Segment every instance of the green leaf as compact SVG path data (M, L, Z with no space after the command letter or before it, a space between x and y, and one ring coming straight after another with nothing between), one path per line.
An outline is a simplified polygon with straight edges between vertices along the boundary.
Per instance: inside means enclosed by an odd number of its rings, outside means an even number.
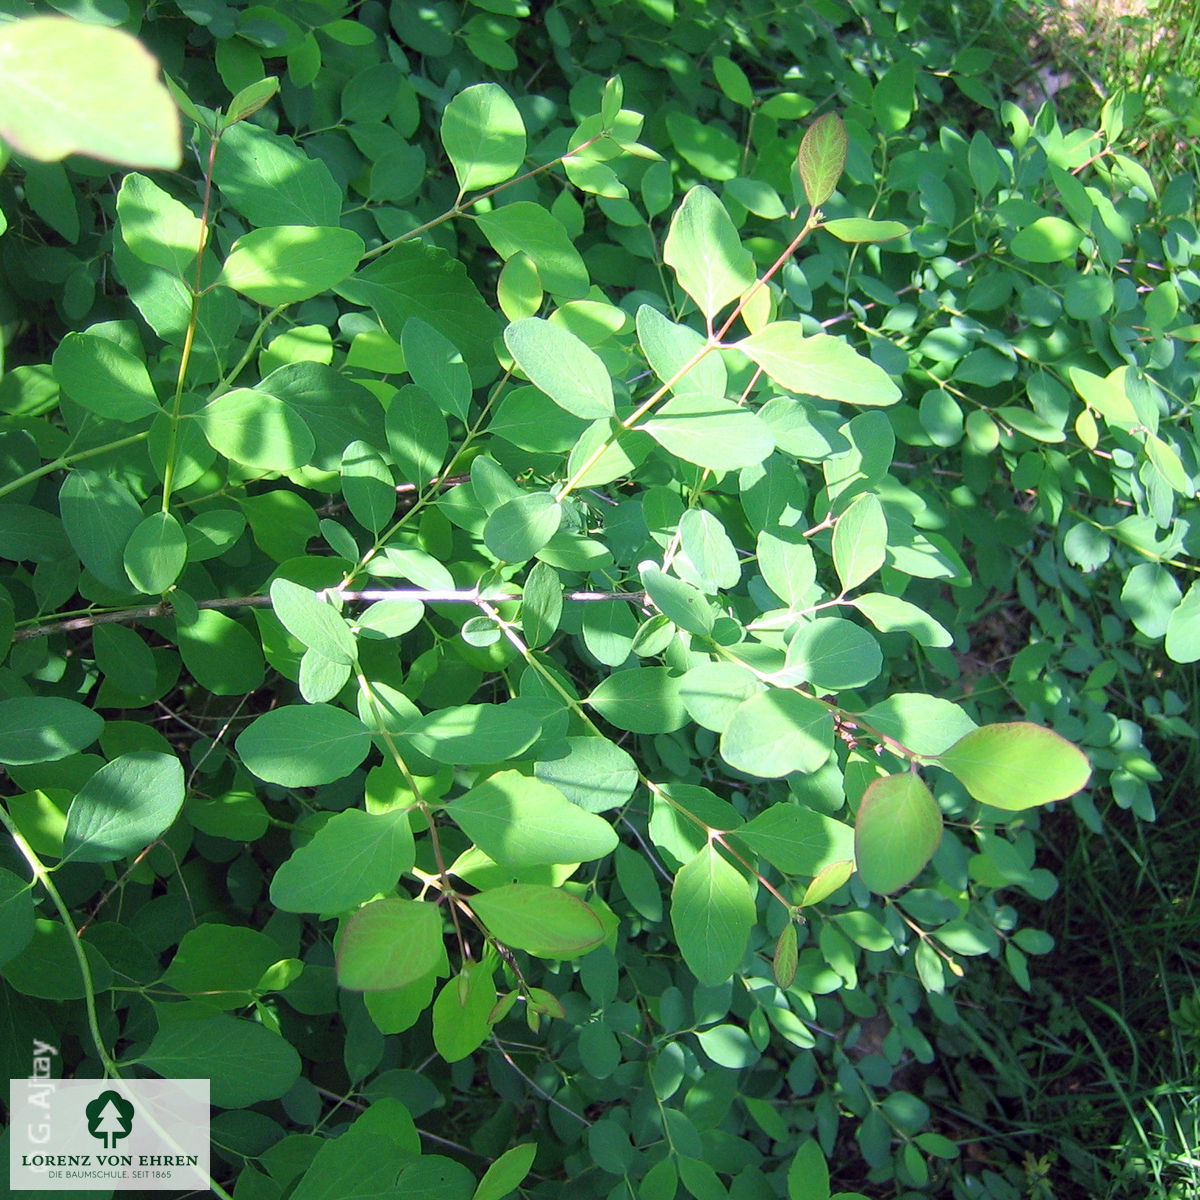
M738 837L785 874L815 877L834 864L851 859L854 853L854 831L850 826L802 805L777 802L737 829Z
M105 337L87 333L68 333L59 344L53 356L54 373L62 389L72 400L101 417L122 422L133 422L159 413L161 409L145 363L122 345Z
M345 620L331 604L311 590L284 578L277 578L271 583L270 596L275 614L286 629L305 646L316 651L334 663L351 666L356 660L357 649L354 637Z
M838 691L865 686L878 676L883 664L882 652L875 638L859 626L843 618L822 617L803 625L789 643L785 663L786 678L792 682L808 682L821 691Z
M1029 722L996 723L972 731L936 756L937 763L956 777L976 800L1007 811L1019 811L1069 797L1087 785L1091 772L1090 764L1082 751L1053 731Z
M505 330L504 339L517 364L534 385L551 397L560 407L573 414L586 419L606 418L615 414L615 408L611 380L603 361L580 339L559 325L537 317L531 317L514 322Z
M1009 245L1015 255L1030 262L1049 263L1072 260L1085 236L1082 230L1070 222L1056 216L1047 216L1039 218L1016 234Z
M225 200L254 227L307 225L323 227L338 227L341 214L342 192L327 164L305 154L290 137L272 133L252 122L239 122L224 131L214 165L213 179Z
M0 968L23 950L33 938L35 928L34 905L31 884L9 870L0 868Z
M822 333L806 336L801 323L794 321L774 321L733 345L763 369L772 380L790 391L859 406L889 406L901 399L901 392L885 370L837 337Z
M721 855L715 845L709 842L678 871L671 891L671 920L677 943L686 963L701 984L713 987L730 978L745 954L750 930L756 919L754 888L746 878Z
M764 778L780 778L794 771L812 773L826 762L833 748L833 722L829 711L818 702L783 688L773 688L750 697L741 704L721 736L720 753L730 766L749 775Z
M570 893L547 885L513 883L482 892L470 899L470 904L492 935L507 946L528 951L536 957L555 959L575 958L603 942L606 936L604 926L599 917L587 904Z
M389 468L378 451L364 440L354 440L344 450L340 469L342 493L353 517L373 534L377 534L389 524L395 514L397 499L395 482Z
M526 130L520 113L510 96L496 83L481 83L466 89L454 97L444 110L441 127L441 139L459 182L460 193L505 182L518 172L524 161L526 150Z
M404 323L400 338L407 370L416 385L429 395L443 413L467 420L472 394L471 378L462 354L455 345L424 320L414 316Z
M1089 407L1099 413L1110 426L1125 430L1130 430L1142 423L1126 392L1126 379L1130 368L1123 366L1102 377L1079 367L1068 367L1068 376L1077 393Z
M1171 660L1178 663L1188 663L1200 660L1200 583L1193 583L1169 617L1165 632L1165 650Z
M287 471L311 462L316 446L312 433L302 416L289 405L268 391L237 387L209 401L197 416L208 443L221 454L239 464L255 470Z
M83 564L101 583L119 593L129 593L130 586L123 559L124 547L144 517L141 510L128 488L117 478L92 471L77 469L67 475L59 491L59 507L64 528L73 548Z
M861 584L883 565L886 555L888 527L881 503L874 494L866 493L855 498L847 509L836 520L832 542L832 551L834 562L844 593Z
M237 695L251 692L262 682L264 670L263 654L259 642L247 629L225 613L210 609L197 611L193 619L187 621L178 610L176 615L177 641L184 664L198 684L217 695Z
M674 110L667 113L666 122L673 144L682 158L704 176L714 180L726 180L734 178L737 174L742 155L741 147L730 135L711 122L703 122L686 112Z
M769 429L756 413L722 397L697 393L686 393L676 396L660 406L655 414L638 426L670 453L690 463L716 470L735 470L759 464L771 454L776 444Z
M921 693L896 693L864 711L861 715L864 725L897 740L906 750L919 755L936 755L947 749L956 741L976 728L976 724L959 705L943 698Z
M588 812L598 813L622 806L633 795L638 779L637 764L625 750L604 738L592 735L566 737L560 745L563 753L549 750L540 754L534 765L535 777L558 788L571 803Z
M170 827L182 807L185 791L183 767L174 756L151 752L136 752L122 755L101 767L84 785L72 802L68 813L63 856L79 862L111 862L142 850Z
M947 647L953 644L953 635L940 623L919 606L903 599L882 593L862 593L850 602L881 632L887 633L904 631L910 633L919 644L928 647Z
M57 161L74 152L135 167L176 169L182 156L180 123L174 101L158 77L159 63L136 38L122 30L60 17L39 16L9 22L0 33L0 136L16 151L42 161Z
M860 802L855 825L855 857L859 874L867 888L881 894L892 893L911 882L933 856L942 836L942 817L936 801L920 777L912 773L877 778L868 786Z
M217 279L263 306L276 306L307 299L330 289L352 273L366 249L357 233L342 228L290 225L255 229L236 240Z
M523 588L521 614L522 627L528 647L534 649L547 643L558 629L563 607L563 587L557 571L546 563L538 562L530 569Z
M742 246L733 222L719 199L707 187L697 186L688 192L672 220L663 248L663 259L674 271L679 285L696 303L709 323L721 309L741 296L755 282L756 272L752 255Z
M443 249L414 240L403 242L376 259L337 286L335 292L352 303L372 307L389 335L400 342L406 323L415 317L430 325L460 351L476 384L493 379L498 369L492 341L501 331L501 317L485 302L461 262Z
M415 860L414 838L406 810L401 808L373 815L354 808L334 815L277 869L270 885L270 901L282 911L327 914L345 912L381 893L392 889L401 875L411 869Z
M496 1002L496 992L491 967L484 962L467 962L460 973L443 986L432 1007L432 1024L434 1047L446 1062L456 1062L469 1056L483 1043L491 1029L490 1016Z
M188 554L188 541L183 528L172 514L160 511L147 517L133 530L123 552L124 569L132 585L140 592L151 595L164 593L176 582L186 565Z
M535 264L542 287L555 296L567 299L583 299L588 293L590 280L586 264L562 223L546 207L523 200L506 204L489 212L476 214L476 224L495 250L506 262L517 254L524 254Z
M811 546L800 530L778 526L759 532L756 545L758 568L768 586L788 608L793 609L803 604L816 579L816 566Z
M390 898L374 901L357 910L343 923L336 947L337 980L340 986L355 991L375 991L401 988L435 970L444 955L442 913L436 904L404 898Z
M514 1146L507 1150L490 1165L478 1184L472 1200L502 1200L518 1187L526 1177L536 1157L537 1143L525 1143Z
M240 90L228 105L223 122L225 128L247 119L263 108L279 91L280 83L278 77L266 77L248 85Z
M798 152L797 163L806 198L811 208L816 209L830 198L835 190L845 166L848 150L848 140L844 124L838 114L829 112L816 119L805 132Z
M773 961L773 973L777 984L783 990L790 988L795 980L798 968L798 937L795 920L790 919L777 940Z
M146 176L132 172L121 179L121 189L116 195L116 210L125 244L142 261L182 275L196 269L196 257L204 236L204 222L185 204L181 203Z
M282 706L258 716L237 738L236 748L246 768L261 779L287 787L309 787L329 783L345 777L361 763L370 749L370 738L367 729L358 718L342 709L323 704Z
M855 243L888 241L905 236L911 232L904 223L892 220L878 220L863 218L840 218L823 222L821 227L843 242Z
M713 396L723 396L727 388L727 372L719 353L701 353L708 343L704 335L688 326L674 323L656 309L648 305L638 307L636 322L638 340L648 364L662 383L674 381L671 389L678 394L684 392L701 393ZM681 375L681 371L691 362L692 367Z
M830 1178L828 1165L820 1146L815 1140L807 1139L799 1146L788 1168L787 1179L788 1200L830 1200Z
M23 995L46 1000L78 1000L90 993L80 970L73 936L61 922L36 917L31 940L5 965L5 982L10 988ZM92 992L99 994L112 987L113 973L108 963L87 939L82 944L88 961L91 975Z
M445 811L482 851L498 863L517 869L533 866L592 861L611 853L617 843L617 836L607 821L571 803L557 787L511 770L499 772L471 788L468 792L446 805Z
M457 765L493 763L517 758L532 745L540 732L540 720L533 709L517 699L504 704L470 704L443 708L421 718L404 730L404 736L419 752L437 761Z
M706 637L711 633L716 615L712 606L700 590L673 576L664 574L655 562L644 562L639 565L640 580L647 594L659 610L681 629L701 637Z
M147 1049L135 1062L167 1078L207 1078L210 1082L210 1098L213 1105L230 1109L246 1108L261 1101L278 1099L295 1084L301 1073L300 1055L280 1034L262 1024L222 1013L197 1017L194 1010L178 1005L155 1005L160 1028Z
M681 680L664 667L644 667L617 671L602 680L593 690L586 702L606 720L617 728L636 733L666 733L681 728L688 720L679 693Z
M542 549L558 530L562 520L562 507L550 493L528 493L503 503L489 516L483 531L484 542L490 552L499 560L506 563L523 563Z
M734 1024L719 1024L697 1032L697 1041L707 1057L720 1066L730 1070L740 1070L753 1066L760 1057L760 1053L746 1030Z
M741 571L737 551L725 527L714 514L704 509L693 508L685 511L679 522L680 545L686 561L679 561L676 568L679 573L693 578L698 585L709 591L736 587L740 579Z
M13 766L58 760L84 749L99 737L104 727L104 719L90 708L76 701L53 696L26 696L0 700L0 763Z
M406 385L393 397L385 416L385 426L388 445L401 479L423 490L440 473L449 447L449 433L445 416L431 397L418 387Z
M411 1116L400 1100L392 1096L380 1096L338 1136L321 1140L309 1166L290 1195L290 1200L367 1200L394 1192L398 1174L406 1165L420 1160L421 1142ZM368 1006L381 994L368 993Z
M184 933L172 960L161 982L208 1008L226 1010L243 1007L253 1002L258 986L264 975L280 958L280 948L272 938L255 929L207 922Z
M751 671L733 662L718 661L702 663L690 669L683 677L680 687L680 696L691 718L704 728L720 733L727 727L737 709L743 701L763 690L763 686Z

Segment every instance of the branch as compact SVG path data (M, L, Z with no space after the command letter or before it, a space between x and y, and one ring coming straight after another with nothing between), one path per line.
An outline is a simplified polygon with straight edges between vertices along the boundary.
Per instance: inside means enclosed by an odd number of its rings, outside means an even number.
M405 588L346 591L332 588L317 592L319 597L353 603L368 603L380 601L416 601L424 603L461 603L483 608L489 604L521 599L520 593L481 593L475 589L433 589ZM176 611L170 603L161 602L153 605L96 612L19 629L14 634L14 641L28 640L57 633L78 631L109 623L125 623L172 616ZM196 603L198 609L218 609L270 607L272 602L269 594L208 599ZM594 602L606 600L625 600L646 604L646 592L600 592L578 591L566 593L563 599L582 602Z

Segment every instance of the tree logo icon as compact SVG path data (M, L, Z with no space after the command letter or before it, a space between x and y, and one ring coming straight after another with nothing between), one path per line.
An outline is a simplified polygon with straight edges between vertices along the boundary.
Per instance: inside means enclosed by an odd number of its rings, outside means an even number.
M127 1137L131 1132L134 1114L134 1105L114 1090L105 1090L85 1107L89 1133L103 1142L106 1149L112 1150L119 1139Z

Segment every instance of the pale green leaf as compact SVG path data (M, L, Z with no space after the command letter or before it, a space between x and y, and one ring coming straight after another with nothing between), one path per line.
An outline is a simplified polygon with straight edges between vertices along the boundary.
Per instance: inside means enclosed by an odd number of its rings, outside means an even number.
M886 555L888 527L881 503L874 494L866 493L857 497L838 518L834 528L832 550L835 567L845 593L862 583L883 565Z
M1029 722L996 723L973 730L937 756L938 764L955 776L975 799L1000 809L1018 811L1067 798L1086 786L1091 774L1090 762L1081 750L1053 731Z
M356 647L354 638L345 620L330 603L318 596L314 591L281 577L274 580L270 587L270 597L275 614L287 630L305 646L315 650L334 663L349 665L356 661Z
M74 152L135 167L173 170L180 165L182 154L180 122L175 104L159 77L159 63L134 36L122 30L56 16L41 16L8 22L0 32L0 136L16 151L42 161L57 161Z
M942 815L928 788L915 773L906 773L876 779L867 788L860 802L855 828L855 857L859 874L867 888L882 894L891 893L911 882L933 856L942 836Z
M724 982L732 975L745 953L750 930L756 919L754 889L750 882L722 856L716 846L709 842L678 871L671 891L671 920L677 943L686 963L701 984L712 987Z
M860 406L890 406L900 399L902 393L885 370L836 337L822 333L805 336L801 323L793 321L774 321L734 344L777 383L791 391Z
M54 374L61 388L72 400L99 416L114 421L133 422L161 411L146 364L125 347L110 339L93 334L71 332L62 339L53 356Z
M204 236L204 224L185 204L174 198L146 176L136 173L128 173L122 182L117 198L117 209L121 236L131 252L140 260L182 276L194 270L195 260Z
M286 912L338 913L348 911L377 894L394 888L399 877L413 866L416 847L406 811L399 808L389 812L372 814L356 808L334 814L307 843L299 847L275 872L270 889L271 903Z
M224 393L209 401L197 416L209 444L220 453L243 466L261 470L287 471L311 462L316 446L312 432L302 416L291 406L269 392L247 388L238 388Z
M722 397L696 393L684 393L667 401L639 426L672 455L697 465L717 470L734 470L759 464L771 454L775 445L771 432L757 414Z
M947 647L953 644L953 635L923 608L906 600L883 593L863 593L852 600L853 605L880 631L886 633L906 631L921 645L929 647Z
M373 901L353 913L343 924L336 945L337 980L341 987L356 991L378 991L402 988L436 969L444 955L442 913L434 903L403 898L389 898Z
M510 96L496 83L481 83L466 89L454 97L446 107L442 117L441 139L458 180L461 192L505 182L518 172L524 160L526 149L526 130L520 113Z
M234 244L224 264L219 280L261 305L275 306L307 299L328 290L349 276L357 265L365 249L362 239L351 230L307 225L291 225L256 229L240 237Z
M821 227L843 242L855 243L888 241L905 236L910 232L908 226L898 221L861 218L841 218L824 221Z
M497 863L517 869L533 866L592 861L613 852L618 840L609 822L571 803L559 789L546 782L509 770L490 776L447 805L445 810L474 843Z
M491 513L484 527L484 542L490 552L503 563L524 563L543 548L560 528L563 512L562 506L547 492L525 494L503 503Z
M752 255L742 246L733 222L718 198L707 187L697 186L688 192L673 219L663 246L663 259L674 270L680 287L693 299L706 319L710 321L725 306L741 296L754 281L756 276Z
M540 318L530 317L515 322L506 329L504 339L517 364L534 385L547 394L563 409L585 419L596 419L611 416L615 411L611 379L603 361L580 339L562 327Z
M281 706L259 716L237 738L236 749L246 768L261 779L287 787L313 787L343 778L360 764L370 749L370 738L367 729L358 718L342 709L323 704Z
M738 837L778 869L787 874L815 877L836 863L852 859L854 852L854 830L848 825L800 804L778 803L770 806L738 829Z
M750 697L740 705L721 736L720 753L730 766L749 775L764 778L780 778L794 771L812 773L827 761L833 746L833 721L829 710L816 701L784 688L773 688Z
M576 957L599 945L605 938L605 928L596 912L577 897L560 889L545 885L513 883L482 892L470 898L470 905L496 938L510 947L525 950L539 958L568 959Z
M835 190L845 166L848 149L848 139L844 124L838 114L829 112L816 119L805 132L798 152L797 163L806 198L810 206L815 209L828 200Z

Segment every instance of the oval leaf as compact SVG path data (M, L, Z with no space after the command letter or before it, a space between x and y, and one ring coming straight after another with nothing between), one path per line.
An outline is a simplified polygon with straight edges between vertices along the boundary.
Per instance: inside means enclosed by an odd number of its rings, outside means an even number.
M938 764L955 776L976 800L1007 811L1019 811L1069 797L1087 785L1091 772L1090 762L1081 750L1053 731L1029 722L991 724L968 733L936 758Z
M797 164L807 201L814 209L828 200L833 193L844 169L848 150L847 134L841 118L835 113L827 113L817 119L806 131L798 151Z
M370 749L370 738L367 729L358 718L344 710L324 704L284 706L263 714L248 726L237 739L236 748L246 768L263 780L289 787L317 786L343 778L361 763Z
M337 979L341 986L354 991L377 991L401 988L434 971L442 961L444 952L441 912L435 904L401 898L390 898L372 902L359 909L344 922L336 950Z
M617 836L607 821L571 803L557 787L510 770L491 776L445 807L447 813L484 853L500 864L517 869L534 866L591 861L611 853L617 845Z
M470 904L492 935L505 944L542 958L567 959L577 957L598 945L605 939L605 929L599 917L586 903L565 891L545 885L514 883L483 892L471 898Z
M928 788L916 774L906 773L874 780L866 790L860 803L855 826L855 856L860 877L869 889L880 894L891 893L906 885L921 871L936 850L942 836L942 815Z
M64 840L64 857L83 862L110 862L140 851L170 827L181 809L185 793L184 772L180 761L171 755L142 751L123 755L104 765L87 781L71 803Z
M351 230L334 227L292 225L255 229L236 240L218 279L261 305L276 306L310 298L333 287L353 272L365 250L363 240Z
M158 77L159 63L134 36L121 30L65 18L40 16L8 23L0 33L0 136L18 152L43 161L57 161L74 152L127 165L171 170L181 165L181 129L175 102Z
M730 978L745 953L750 930L756 919L754 890L750 882L720 854L710 841L678 871L672 890L671 919L677 942L685 961L700 982L706 986L715 986Z

